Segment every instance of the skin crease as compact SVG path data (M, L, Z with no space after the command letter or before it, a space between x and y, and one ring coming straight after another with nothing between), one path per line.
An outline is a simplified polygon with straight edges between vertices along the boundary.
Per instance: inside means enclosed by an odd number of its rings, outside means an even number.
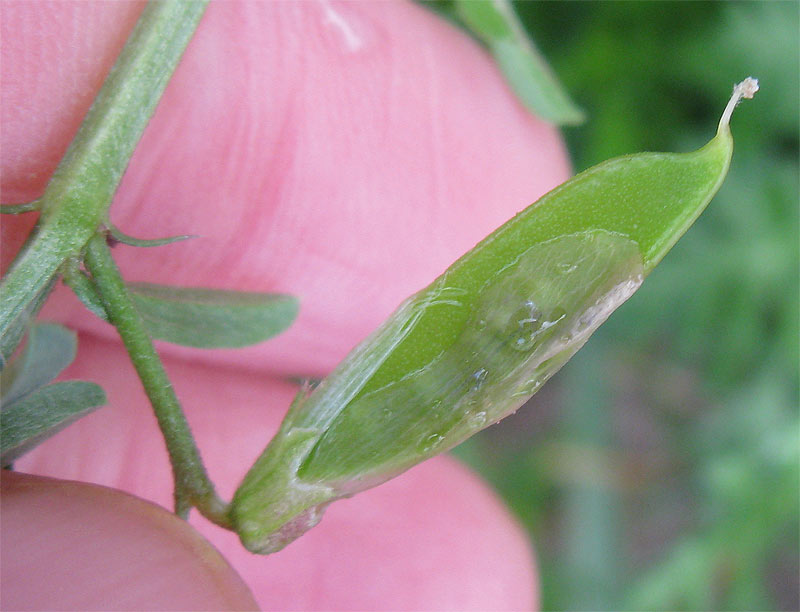
M569 168L558 133L522 109L482 50L442 20L409 3L212 3L132 160L112 207L112 219L123 231L144 238L191 232L201 239L149 250L119 246L114 254L128 280L291 293L301 298L301 315L289 331L266 344L238 351L195 351L163 344L160 348L213 479L226 499L275 430L295 391L283 375L324 375L408 295L424 286L486 234L567 177ZM533 560L524 533L485 485L450 458L436 458L382 486L331 506L320 526L278 554L260 558L243 550L236 537L193 515L192 522L237 569L263 609L529 609L537 605ZM139 4L4 2L0 7L2 26L1 150L3 203L38 198L139 13ZM16 463L20 471L108 485L170 507L171 476L162 442L137 380L110 327L91 318L68 292L59 287L42 315L81 329L79 357L64 378L86 378L104 385L110 404L73 425ZM30 216L2 219L3 262L6 266L31 224ZM113 608L120 576L112 565L90 585L100 607ZM33 593L56 574L45 565L66 560L42 553L39 573L13 587ZM160 585L164 597L193 589L190 581ZM22 506L19 520L35 521L42 506ZM101 528L91 529L87 540L108 538Z

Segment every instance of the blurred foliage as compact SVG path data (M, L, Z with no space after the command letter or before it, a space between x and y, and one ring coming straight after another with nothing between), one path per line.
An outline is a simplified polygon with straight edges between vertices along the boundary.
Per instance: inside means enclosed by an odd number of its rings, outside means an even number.
M640 291L609 320L567 366L517 414L462 445L456 452L491 481L531 532L540 563L544 609L727 610L799 609L800 433L798 297L800 293L798 122L800 94L800 4L793 2L579 2L521 3L515 5L526 27L572 97L588 112L588 122L564 132L577 171L613 156L647 150L688 151L710 139L733 84L750 74L759 78L762 90L733 114L732 129L736 145L730 175L707 211L647 280Z
M465 31L486 48L501 71L517 97L530 111L549 122L559 125L577 125L585 120L583 111L574 105L546 62L536 48L518 17L511 0L418 0L424 6Z

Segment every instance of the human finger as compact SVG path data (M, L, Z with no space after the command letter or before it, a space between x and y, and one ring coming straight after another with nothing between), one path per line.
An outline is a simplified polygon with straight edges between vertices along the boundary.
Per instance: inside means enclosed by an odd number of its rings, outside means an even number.
M517 610L535 607L536 585L532 555L525 533L486 485L455 461L440 456L379 487L331 505L319 526L279 553L261 557L244 550L237 537L194 515L190 522L221 551L248 584L263 609L402 609ZM66 376L91 379L103 385L109 396L109 405L85 417L16 462L18 470L60 478L92 482L118 488L169 507L172 499L172 477L161 437L121 346L84 336L79 358ZM179 395L187 407L187 415L211 476L223 497L229 499L241 478L278 427L280 415L296 391L296 386L270 378L169 357L164 360Z
M0 543L0 607L5 610L256 610L257 606L247 586L220 554L191 527L162 508L118 491L84 483L48 479L4 470L2 476L3 511L0 517L2 536Z
M115 255L129 280L292 293L301 299L300 317L288 332L268 343L244 350L199 352L165 345L163 350L191 358L250 367L283 375L320 375L329 371L353 345L375 328L405 297L424 286L485 235L567 176L567 163L557 131L533 117L519 104L486 54L472 40L432 14L411 3L211 3L134 156L112 207L112 220L128 233L148 237L189 233L203 238L148 251L120 246ZM57 19L30 19L39 3L4 4L4 27L13 31L14 45L3 45L3 191L7 198L30 199L39 195L54 164L86 106L137 13L136 7L110 4L99 9L79 3L47 5L47 12L64 13ZM113 332L60 292L47 312L72 324L110 337Z

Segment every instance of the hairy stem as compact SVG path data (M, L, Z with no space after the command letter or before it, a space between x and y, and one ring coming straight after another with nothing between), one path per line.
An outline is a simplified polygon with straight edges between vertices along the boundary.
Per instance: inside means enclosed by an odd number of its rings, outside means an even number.
M164 436L175 479L175 500L176 512L185 517L193 505L210 520L224 527L230 527L226 503L219 499L209 479L177 397L140 316L133 304L108 247L104 233L97 233L89 242L85 256L85 264L97 288L110 321L117 329L152 405L161 430Z
M78 255L106 218L111 201L132 154L173 72L205 9L205 1L159 0L147 5L75 137L37 204L42 213L36 228L18 254L0 286L0 337L4 336L36 296L52 281L65 259Z
M157 0L146 6L65 155L35 206L42 213L36 227L16 257L0 286L0 343L6 356L19 341L33 304L39 304L67 262L83 257L111 322L116 325L152 404L167 444L175 478L175 500L177 513L185 517L193 505L213 522L228 527L227 505L218 498L204 468L187 423L165 371L113 261L100 228L108 224L108 209L133 152L206 8L207 0ZM23 212L33 205L5 207L0 212Z
M14 215L37 211L40 204L38 200L24 203L5 205L0 205L0 213L5 214L10 214Z

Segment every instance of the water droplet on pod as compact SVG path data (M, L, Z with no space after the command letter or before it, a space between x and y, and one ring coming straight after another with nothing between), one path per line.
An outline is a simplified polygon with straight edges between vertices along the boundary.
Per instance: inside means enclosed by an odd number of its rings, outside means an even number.
M479 390L483 385L488 375L488 371L484 368L480 368L471 375L471 379L473 380L473 384L470 391L475 392Z
M484 410L473 414L468 417L467 422L468 426L470 430L476 430L483 427L486 423L487 419L487 414Z
M512 340L512 346L516 349L522 351L528 350L533 346L535 337L542 325L542 312L533 301L527 300L522 307L517 310L510 318L510 322L511 332L509 336Z
M443 435L436 433L427 436L423 438L419 446L419 451L423 453L427 453L432 451L441 444L444 439Z
M536 393L536 392L543 383L545 378L541 377L537 377L523 383L513 394L515 396L531 396Z

